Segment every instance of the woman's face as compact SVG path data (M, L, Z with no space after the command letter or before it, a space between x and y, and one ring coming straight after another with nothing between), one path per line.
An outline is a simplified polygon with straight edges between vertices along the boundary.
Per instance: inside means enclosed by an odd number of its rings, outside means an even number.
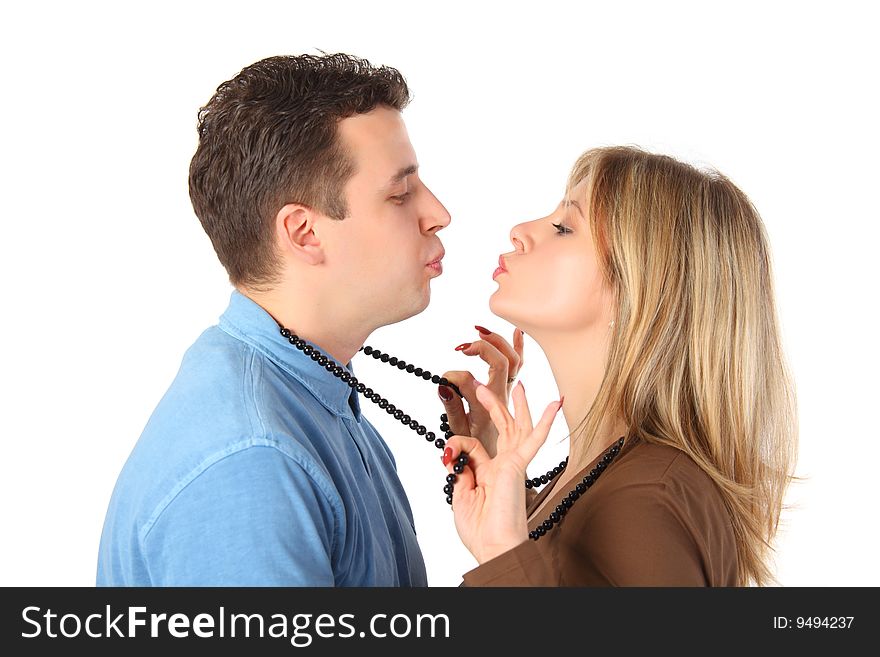
M493 276L499 286L489 301L491 311L527 332L544 330L577 332L598 327L605 332L612 317L612 295L601 270L588 219L585 197L586 181L577 185L549 216L519 224L512 229L510 237L516 250L501 256L499 268Z

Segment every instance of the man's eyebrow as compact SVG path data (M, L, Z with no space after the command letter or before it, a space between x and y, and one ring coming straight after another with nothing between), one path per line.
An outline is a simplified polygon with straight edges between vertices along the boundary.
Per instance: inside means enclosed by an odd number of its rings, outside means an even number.
M390 179L387 186L392 186L400 182L405 178L410 175L414 174L418 169L418 165L412 164L401 169Z

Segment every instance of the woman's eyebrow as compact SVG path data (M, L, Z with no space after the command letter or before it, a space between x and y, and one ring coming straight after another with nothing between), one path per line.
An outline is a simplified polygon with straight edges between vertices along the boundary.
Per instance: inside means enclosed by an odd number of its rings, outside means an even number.
M578 210L582 217L583 219L584 215L584 214L582 209L578 202L574 200L569 200L568 202L569 204L574 206Z

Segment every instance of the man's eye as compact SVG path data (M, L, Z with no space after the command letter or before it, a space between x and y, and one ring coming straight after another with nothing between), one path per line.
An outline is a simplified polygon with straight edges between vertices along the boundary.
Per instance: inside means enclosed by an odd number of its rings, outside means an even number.
M553 227L557 229L559 235L560 234L567 234L572 233L572 230L569 228L560 224L552 223Z
M409 198L411 194L409 191L405 193L400 195L390 197L390 200L396 204L401 205Z

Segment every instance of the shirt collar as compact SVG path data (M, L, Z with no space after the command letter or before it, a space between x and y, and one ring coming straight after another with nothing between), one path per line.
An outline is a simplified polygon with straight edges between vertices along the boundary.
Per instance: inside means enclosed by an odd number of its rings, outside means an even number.
M357 392L348 385L291 344L281 335L278 323L259 304L234 289L228 307L219 320L219 327L232 336L250 345L281 367L300 382L329 410L338 415L349 415L353 412L356 419L360 420L361 411ZM306 341L312 347L329 358L331 357L318 346ZM355 375L350 361L346 366L350 373Z

